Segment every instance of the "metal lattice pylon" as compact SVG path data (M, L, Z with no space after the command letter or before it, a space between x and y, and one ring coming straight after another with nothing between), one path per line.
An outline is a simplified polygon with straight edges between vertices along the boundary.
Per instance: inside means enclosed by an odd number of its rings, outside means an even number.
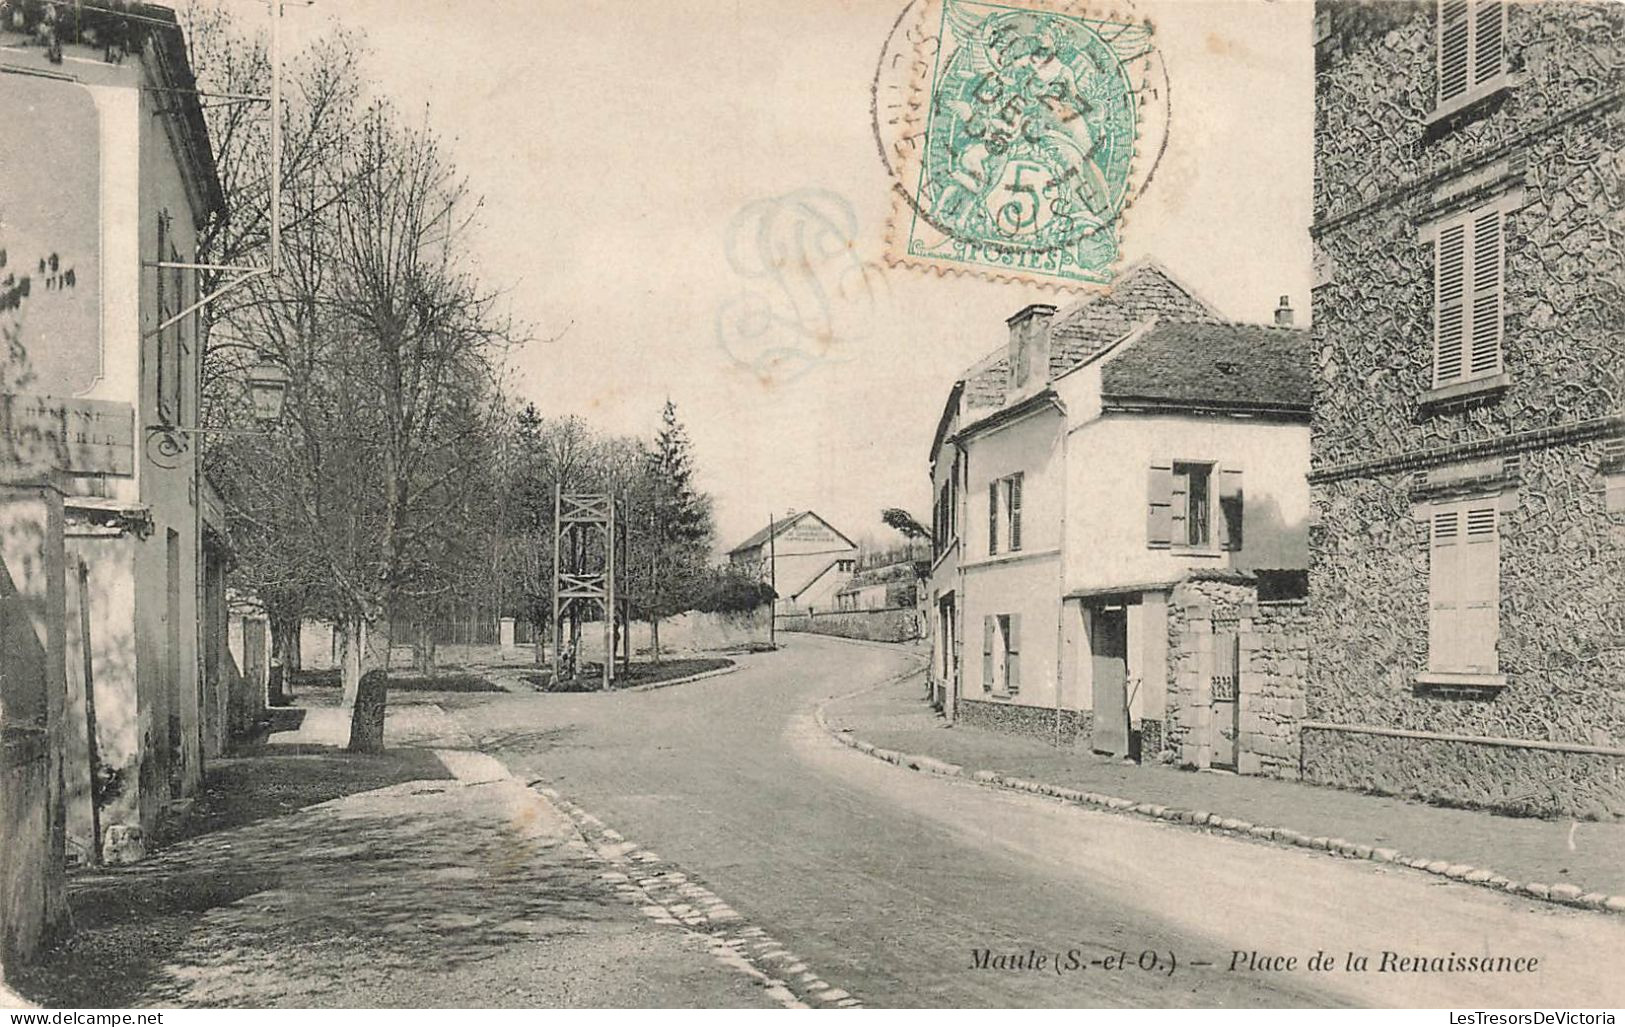
M578 666L583 612L595 611L601 614L604 627L603 689L611 689L618 657L624 670L630 662L629 600L617 594L617 577L625 563L625 537L615 496L603 493L564 493L555 486L555 508L553 542L552 635L552 668L554 681L559 681L567 666L573 676ZM569 623L569 657L566 661L563 633L566 618Z

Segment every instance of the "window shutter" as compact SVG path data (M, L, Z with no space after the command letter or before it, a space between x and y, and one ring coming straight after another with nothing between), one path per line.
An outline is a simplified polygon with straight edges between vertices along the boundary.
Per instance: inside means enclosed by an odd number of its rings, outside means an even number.
M1459 379L1463 372L1465 333L1465 223L1458 222L1441 228L1436 245L1435 386L1443 385Z
M984 691L991 691L993 687L994 669L994 649L996 629L996 624L994 615L985 615L984 620L984 631L982 685Z
M1021 614L1011 614L1007 619L1007 635L1005 640L1006 658L1005 662L1006 690L1013 694L1019 692L1021 680L1020 665Z
M1222 549L1234 552L1243 548L1243 522L1244 500L1242 470L1234 467L1221 467L1218 474L1217 493L1221 513L1217 520L1218 540Z
M1497 646L1499 630L1499 543L1496 508L1492 505L1469 507L1466 512L1461 564L1461 610L1459 617L1461 636L1458 649L1461 669L1481 673L1494 673L1497 669Z
M1438 11L1438 53L1439 101L1441 105L1466 93L1469 84L1470 30L1471 5L1469 0L1440 0Z
M1177 464L1170 480L1169 506L1170 510L1170 534L1172 542L1179 545L1189 544L1191 540L1189 516L1189 472L1181 473Z
M1473 222L1472 263L1472 318L1471 323L1469 377L1480 377L1496 373L1501 364L1503 234L1500 210L1492 209L1479 215Z
M1008 480L1009 498L1008 506L1009 530L1009 550L1014 551L1022 549L1022 528L1021 513L1023 476L1019 473Z
M1428 661L1430 669L1442 671L1459 669L1460 659L1458 644L1460 636L1460 554L1462 550L1459 511L1452 508L1433 512L1431 524L1431 546L1429 566L1429 640Z
M1151 548L1168 548L1172 538L1172 509L1173 473L1171 464L1150 466L1148 474L1147 497L1148 504L1147 521L1147 545Z
M1504 70L1504 51L1503 47L1505 6L1500 0L1477 0L1472 6L1473 33L1475 37L1473 51L1473 79L1475 85L1481 85L1493 79Z
M988 487L988 555L995 555L998 551L999 519L998 515L999 501L999 482L991 481Z

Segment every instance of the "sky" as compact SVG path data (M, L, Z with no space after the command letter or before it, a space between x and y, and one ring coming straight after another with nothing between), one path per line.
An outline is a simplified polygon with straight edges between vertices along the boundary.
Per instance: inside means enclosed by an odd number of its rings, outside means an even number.
M713 495L722 551L779 514L812 508L852 537L896 538L878 521L881 508L899 505L929 517L928 449L949 388L963 370L1005 341L1004 319L1029 302L1067 303L1084 294L888 266L882 258L892 179L877 150L870 109L875 69L906 0L456 0L320 0L286 9L291 44L338 19L366 33L376 87L408 111L423 111L485 202L474 242L487 281L508 291L514 315L529 325L535 340L512 354L512 391L549 415L579 414L604 430L650 438L670 397L693 439L700 486ZM1306 322L1309 303L1313 72L1309 0L1138 0L1136 11L1151 20L1169 82L1168 146L1151 183L1130 209L1123 228L1126 259L1155 259L1231 319L1267 321L1284 294ZM759 273L762 243L792 242L819 255L828 298L822 306L802 288L781 289ZM779 346L797 358L763 374L762 354Z

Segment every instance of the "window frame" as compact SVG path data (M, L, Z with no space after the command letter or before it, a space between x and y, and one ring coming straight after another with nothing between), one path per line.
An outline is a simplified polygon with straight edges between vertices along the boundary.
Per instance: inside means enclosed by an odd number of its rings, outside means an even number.
M1173 519L1183 532L1179 539L1170 538L1171 548L1187 550L1210 550L1216 548L1216 534L1214 530L1214 479L1218 466L1212 461L1174 460L1172 464L1173 497L1182 497L1182 511ZM1197 539L1192 517L1199 512L1200 538ZM1199 511L1196 490L1192 484L1197 481L1202 482L1200 506Z
M1457 388L1495 379L1505 373L1506 271L1508 209L1499 199L1453 211L1437 221L1432 234L1433 324L1430 384L1433 391ZM1493 303L1493 323L1488 345L1488 361L1481 351L1480 327L1484 322L1482 304ZM1454 354L1446 361L1447 312L1459 312L1447 322L1455 327ZM1486 256L1483 233L1493 223L1493 255L1487 268L1480 263ZM1452 274L1445 260L1447 249L1454 251L1459 246L1459 268ZM1455 367L1451 374L1444 375L1445 366ZM1454 293L1447 298L1446 288Z
M1447 684L1455 682L1483 685L1503 684L1499 659L1502 544L1504 504L1499 495L1439 499L1420 508L1427 549L1426 669L1419 679L1423 684Z
M1436 0L1434 13L1435 67L1434 112L1429 120L1436 121L1450 116L1507 87L1509 83L1508 66L1508 3L1503 0ZM1462 11L1462 45L1461 88L1450 96L1446 96L1446 7L1459 4ZM1486 72L1479 62L1489 55L1479 53L1483 46L1485 29L1493 24L1497 44L1494 67Z

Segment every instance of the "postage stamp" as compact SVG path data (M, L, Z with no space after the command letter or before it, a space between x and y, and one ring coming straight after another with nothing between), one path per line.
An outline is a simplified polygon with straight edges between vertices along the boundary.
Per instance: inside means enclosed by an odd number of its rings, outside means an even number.
M921 4L920 21L903 36L914 47L906 98L888 105L904 107L881 151L896 179L886 257L895 264L1076 287L1108 285L1121 253L1123 215L1149 177L1166 135L1167 100L1164 76L1149 23L1120 12L1098 14L1031 0L931 0ZM877 76L877 137L881 136L879 85Z

